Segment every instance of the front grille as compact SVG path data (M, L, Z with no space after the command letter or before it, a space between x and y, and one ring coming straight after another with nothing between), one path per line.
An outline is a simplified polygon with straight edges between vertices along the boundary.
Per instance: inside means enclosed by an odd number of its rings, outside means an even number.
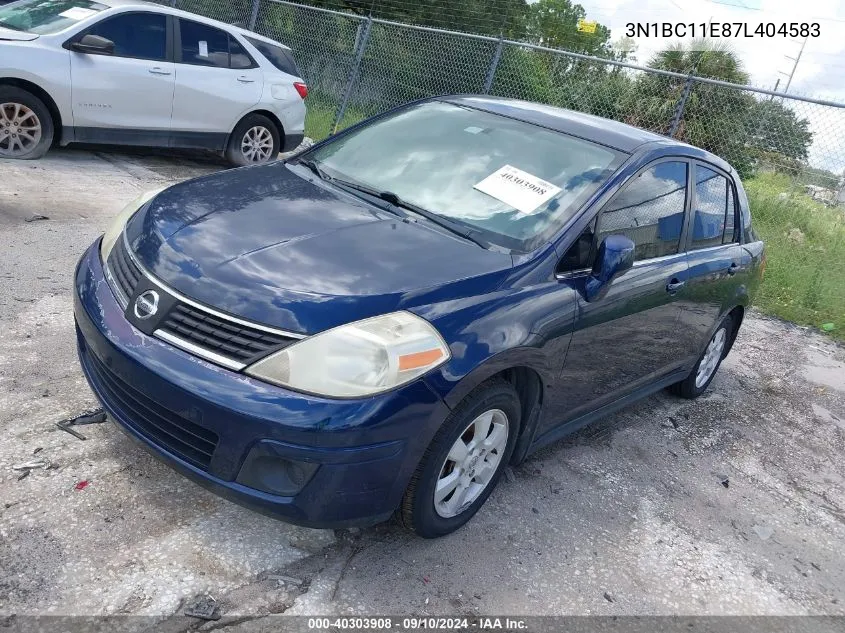
M159 329L205 349L245 364L267 354L290 344L296 339L273 333L233 321L228 321L184 303L177 303L166 316Z
M105 401L120 413L121 420L154 443L174 455L204 470L208 469L219 439L217 434L190 421L166 409L119 378L97 359L87 348L84 353L91 375Z
M116 242L108 258L108 267L115 282L118 286L120 290L127 299L131 297L138 282L142 276L142 272L131 257L127 249L125 241L122 235Z

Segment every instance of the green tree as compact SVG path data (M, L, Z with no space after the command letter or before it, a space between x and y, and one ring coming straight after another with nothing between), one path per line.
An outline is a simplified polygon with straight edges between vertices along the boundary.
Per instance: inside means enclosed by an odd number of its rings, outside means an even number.
M751 95L741 90L699 82L693 82L673 137L711 151L729 161L744 178L753 174L754 161L753 152L749 150L749 121L757 103ZM748 77L739 58L731 48L723 43L699 40L688 45L674 45L656 54L650 61L649 66L685 75L693 75L741 84L747 83ZM686 89L687 80L644 72L637 80L635 96L628 105L626 120L630 123L662 133L668 133L678 104Z
M542 46L602 57L613 57L613 51L610 44L610 29L598 23L594 33L578 31L578 21L586 19L586 10L579 4L574 4L569 0L540 0L528 6L526 18L526 41Z
M812 143L813 134L809 129L809 121L798 117L794 111L778 101L771 99L765 99L756 103L751 117L749 117L750 127L749 132L755 146L764 152L775 152L791 159L806 160L808 155L808 150Z

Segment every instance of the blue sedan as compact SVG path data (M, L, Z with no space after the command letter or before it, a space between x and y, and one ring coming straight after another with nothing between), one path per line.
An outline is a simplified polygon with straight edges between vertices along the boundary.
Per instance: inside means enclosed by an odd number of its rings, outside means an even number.
M82 257L75 273L75 314L80 362L92 389L119 426L171 466L225 497L304 526L337 527L373 524L396 514L406 526L425 538L448 534L467 522L488 498L507 465L621 407L663 388L690 399L705 391L732 345L765 266L764 246L752 230L748 200L732 166L708 152L617 122L532 103L488 97L460 96L422 100L362 122L288 160L199 178L138 198Z

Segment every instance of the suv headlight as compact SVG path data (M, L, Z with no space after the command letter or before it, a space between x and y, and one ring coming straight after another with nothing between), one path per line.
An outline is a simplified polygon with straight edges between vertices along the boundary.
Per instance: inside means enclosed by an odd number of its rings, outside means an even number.
M402 311L350 323L307 338L256 362L244 371L249 375L284 387L329 397L348 398L373 395L407 383L450 359L449 349L435 328L425 320L410 313Z
M100 248L101 261L106 262L110 253L128 221L141 207L161 192L168 187L163 187L152 190L143 193L126 205L115 217L103 236Z

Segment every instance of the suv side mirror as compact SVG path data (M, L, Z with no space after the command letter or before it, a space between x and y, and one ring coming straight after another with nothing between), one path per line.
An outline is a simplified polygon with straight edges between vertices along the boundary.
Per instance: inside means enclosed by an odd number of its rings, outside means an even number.
M592 301L599 299L605 295L613 279L633 266L634 261L635 243L627 237L620 235L610 235L601 242L592 271L585 283L585 300Z
M69 48L74 51L82 53L113 55L115 46L113 42L103 37L91 34L87 34L78 41L72 43Z

